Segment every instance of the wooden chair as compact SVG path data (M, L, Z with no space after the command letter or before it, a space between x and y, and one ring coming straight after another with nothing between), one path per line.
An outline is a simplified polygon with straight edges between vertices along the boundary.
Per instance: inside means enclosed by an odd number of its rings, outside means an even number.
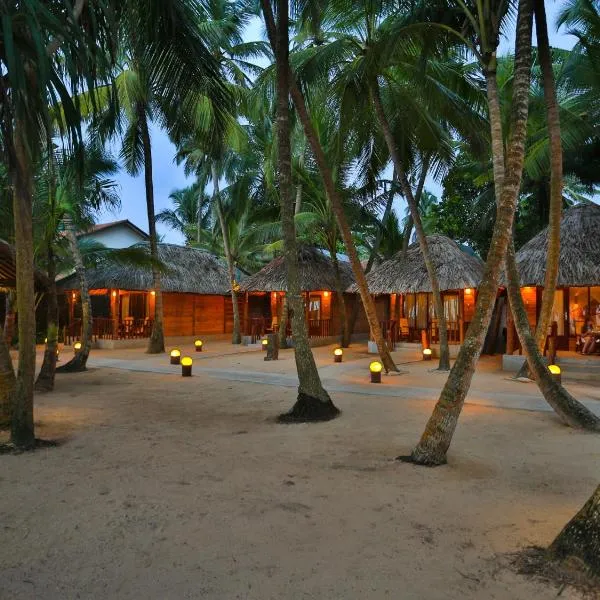
M408 318L400 318L399 321L398 336L399 340L410 340L410 330L408 320Z

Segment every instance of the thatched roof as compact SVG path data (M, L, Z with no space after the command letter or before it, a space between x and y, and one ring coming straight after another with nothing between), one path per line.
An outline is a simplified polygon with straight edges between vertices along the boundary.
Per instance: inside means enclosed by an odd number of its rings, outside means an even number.
M158 244L159 261L164 265L165 270L161 275L161 289L165 292L191 293L213 295L226 295L231 288L226 266L223 260L203 250L170 244ZM118 289L147 291L153 288L151 269L107 262L98 268L87 270L88 285L90 289L118 288ZM76 275L71 275L59 282L59 289L64 290L74 289L78 287ZM137 245L146 248L146 243Z
M298 250L298 262L300 287L302 291L335 290L336 288L333 261L321 251L313 247L307 246L300 246ZM287 291L287 275L283 255L276 258L255 274L244 280L239 287L243 291ZM344 261L338 261L343 289L347 288L354 280L350 265Z
M377 294L431 292L431 285L424 261L418 243L410 245L404 257L402 251L372 270L367 276L370 293ZM429 247L437 273L441 291L475 288L479 285L483 272L483 263L479 258L463 252L453 240L441 235L432 235L427 237ZM355 285L348 290L354 292L358 290Z
M564 212L561 222L561 243L557 286L600 286L600 206L586 202L573 207ZM517 254L517 258L522 286L543 286L544 282L548 237L547 227L524 245Z
M14 288L16 284L15 250L13 246L0 238L0 288ZM34 275L36 288L46 288L48 285L48 280L45 274L36 269Z

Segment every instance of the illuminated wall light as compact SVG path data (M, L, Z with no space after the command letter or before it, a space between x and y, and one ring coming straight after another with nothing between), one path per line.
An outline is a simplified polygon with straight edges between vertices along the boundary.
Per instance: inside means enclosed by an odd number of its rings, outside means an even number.
M117 295L117 292L113 290L112 292L112 296L114 299Z
M325 298L329 297L330 293L329 291L324 291L324 296Z
M153 290L150 292L152 296L155 296L156 294L157 293Z

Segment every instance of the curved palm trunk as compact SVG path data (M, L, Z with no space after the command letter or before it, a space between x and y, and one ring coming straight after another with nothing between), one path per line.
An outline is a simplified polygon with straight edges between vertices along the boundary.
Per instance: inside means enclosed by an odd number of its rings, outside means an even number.
M161 276L158 266L158 240L156 228L152 166L152 149L146 112L144 104L139 102L136 108L141 130L144 160L144 171L146 202L150 243L150 252L152 263L153 286L155 294L155 307L152 331L146 351L150 354L156 354L165 352L164 329L163 300L161 282Z
M507 156L507 170L498 202L497 215L482 281L478 289L478 296L474 316L461 349L419 443L410 456L404 459L413 463L432 466L446 463L448 450L480 355L491 318L498 287L499 276L512 235L512 228L520 186L524 158L530 87L531 57L532 0L520 0L517 27L513 92L512 134ZM498 92L496 83L494 54L488 67L488 102L490 112L499 111ZM492 152L494 157L504 157L502 137L492 135ZM491 119L492 128L497 121Z
M0 328L0 429L9 428L11 423L11 410L12 394L14 393L16 380L13 366L8 345L5 343L2 330Z
M317 163L330 202L347 252L373 339L376 343L381 360L386 372L393 371L398 371L383 336L377 315L374 301L369 291L366 277L359 258L345 214L342 201L334 182L332 173L321 145L316 131L310 119L303 95L290 68L290 92L297 112Z
M10 163L11 177L13 188L13 210L16 252L15 257L18 324L19 355L18 368L11 410L11 442L18 448L27 449L34 448L35 442L33 411L34 383L36 360L34 266L34 255L32 221L33 172L26 140L22 138L26 130L17 119L14 130L14 147Z
M582 508L563 529L549 547L549 552L552 557L563 561L574 558L581 562L584 568L596 577L600 576L600 486L598 486L593 494Z
M549 135L551 175L550 180L550 203L545 278L540 311L535 335L535 339L539 349L543 351L547 334L550 324L558 275L560 252L560 223L562 212L563 162L559 109L557 101L551 53L550 49L544 0L535 0L535 12L536 32L538 44L538 59L541 68ZM516 377L529 376L529 363L526 361Z
M6 344L10 347L13 341L15 332L15 326L16 316L15 311L16 299L16 295L13 290L9 290L6 292L5 303L5 315L3 337Z
M80 292L82 309L82 320L81 349L65 364L55 369L57 373L74 372L86 371L87 360L91 350L92 338L92 312L91 301L83 259L78 245L75 233L71 227L67 227L66 234L69 243L69 247L73 257L76 272L80 288Z
M58 338L58 307L56 281L56 269L55 258L51 242L48 242L47 253L47 272L49 283L49 288L47 291L47 340L42 365L35 384L35 391L53 391L54 385L57 357L56 353Z
M291 411L279 417L281 422L299 422L331 420L340 413L323 387L309 343L303 302L299 285L297 247L292 198L289 98L289 78L290 70L288 62L289 43L288 24L288 0L277 0L277 28L275 25L270 0L261 0L265 22L276 60L277 88L277 125L280 205L288 288L287 294L291 313L292 329L295 347L295 358L299 381L298 398Z
M443 304L437 274L433 262L420 216L418 206L407 178L404 166L397 151L395 140L381 100L379 87L376 81L371 83L370 90L377 117L381 128L405 197L417 235L421 252L424 260L431 284L435 310L439 326L440 347L439 370L450 370L450 364L447 329Z
M224 212L220 196L218 175L216 165L213 161L211 166L213 185L213 196L223 239L224 252L227 264L231 291L233 314L233 323L232 344L241 344L241 337L240 320L238 300L236 291L235 270L231 250L229 235L229 231L225 222Z
M552 377L544 363L536 341L530 329L526 311L520 291L519 275L515 257L513 244L511 243L508 249L506 261L506 268L508 284L508 293L510 304L519 338L524 349L529 367L545 399L566 424L578 428L600 431L600 419L574 398L559 384Z
M336 290L335 290L339 305L341 327L340 338L340 344L342 348L348 348L350 345L350 334L348 320L347 308L345 302L344 293L345 291L342 284L341 275L339 267L339 262L334 247L330 252L332 259L334 270L334 274Z

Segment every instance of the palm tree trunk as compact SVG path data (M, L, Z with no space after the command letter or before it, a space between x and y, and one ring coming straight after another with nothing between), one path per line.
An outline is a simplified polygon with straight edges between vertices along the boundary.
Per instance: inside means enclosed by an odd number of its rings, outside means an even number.
M498 287L499 276L512 235L512 228L520 186L524 156L528 114L531 65L532 0L520 0L517 25L511 130L512 134L507 159L507 170L498 204L497 215L483 277L479 287L475 313L464 342L436 405L419 442L410 456L402 459L413 463L432 466L446 463L448 450L480 355L491 318ZM491 113L499 110L495 72L496 66L494 53L488 66L488 101L491 123L500 118L499 112L492 117ZM504 154L502 138L492 135L492 152L495 160L498 154L503 160Z
M66 236L68 240L71 253L73 257L75 268L80 288L80 293L82 309L82 318L81 349L75 353L72 359L60 367L56 368L56 373L75 372L81 372L86 370L88 357L91 350L92 338L92 311L91 302L84 263L73 227L69 226L66 230Z
M553 309L556 286L558 275L560 252L560 222L562 213L563 161L559 112L555 86L551 52L549 43L547 23L544 0L535 0L535 13L536 31L538 46L538 60L541 68L549 135L550 165L551 169L550 186L550 203L545 278L540 311L535 335L535 339L539 349L543 351ZM516 377L522 377L529 376L529 363L526 361Z
M56 263L52 243L48 240L47 247L47 272L49 283L49 287L47 291L47 340L42 365L35 384L35 391L52 391L54 387L55 373L57 360L58 314L58 307L56 281Z
M10 427L11 421L11 412L12 394L14 393L16 380L13 366L8 345L5 343L2 329L0 327L0 429L5 429Z
M5 311L4 330L3 337L5 342L9 347L12 346L15 332L15 325L16 317L15 312L16 298L16 294L14 290L9 290L6 292L5 303Z
M155 294L155 307L152 331L146 351L150 354L165 353L163 304L161 281L161 276L158 266L158 239L156 229L152 164L152 151L146 109L142 102L138 102L136 108L141 130L144 160L144 174L147 212L150 243L150 252L152 263L153 286Z
M347 308L345 302L344 293L345 291L343 287L336 250L334 245L330 250L334 269L334 276L336 289L335 290L339 305L341 329L340 336L340 344L342 348L348 348L350 345L350 338L348 318Z
M233 322L232 344L241 344L241 334L239 308L236 289L235 270L230 244L229 231L226 224L222 202L220 197L218 172L214 160L211 165L213 185L213 197L220 225L223 241L224 252L227 264L230 283L234 324Z
M563 561L574 558L581 562L585 570L597 577L600 576L600 486L598 486L593 494L582 508L563 529L549 547L551 557Z
M425 182L426 177L428 173L431 160L431 155L426 155L423 159L418 183L414 195L417 206L419 206ZM403 255L405 255L409 246L413 228L414 226L414 222L411 215L409 214L403 233L402 247Z
M409 207L411 216L416 230L420 248L430 280L435 310L439 326L440 347L439 370L445 371L450 369L450 364L447 329L443 304L436 269L432 259L424 229L421 220L419 209L406 175L406 171L398 153L393 134L382 103L378 85L376 81L371 83L370 90L379 124L381 128L405 197Z
M14 219L16 254L15 258L18 323L18 333L19 353L18 368L11 410L11 443L21 449L32 449L35 443L33 411L34 384L36 360L34 266L34 255L32 221L33 170L29 154L27 142L24 138L25 128L18 118L14 128L14 147L10 163L13 189L13 215Z
M278 334L279 334L279 344L280 348L284 349L288 348L287 337L288 311L288 298L287 293L284 293L282 303L281 317Z
M302 204L302 185L303 184L299 183L296 186L296 194L295 201L294 214L296 215L300 213Z
M398 371L383 336L377 316L374 300L369 291L366 277L361 264L344 211L342 200L335 185L331 171L317 133L310 119L304 97L291 70L288 75L290 82L290 92L297 112L317 163L329 199L346 249L363 305L372 336L376 344L385 372ZM267 32L270 27L267 23Z
M379 250L383 236L383 232L386 226L392 211L394 196L394 186L397 181L397 174L394 167L392 178L392 185L388 195L381 221L381 225L377 231L373 246L370 252L368 260L364 270L366 275L369 273Z
M288 289L287 294L291 313L292 329L295 347L295 358L299 381L298 396L296 403L290 412L279 417L282 422L299 422L328 420L336 417L340 413L323 387L309 343L298 275L298 258L292 194L289 99L289 78L290 70L288 62L289 44L288 21L288 0L277 0L277 26L275 26L270 0L261 0L264 17L276 61L277 89L277 128L280 202L281 208L281 218Z
M508 249L506 261L506 268L510 306L519 338L526 355L528 365L545 399L566 424L574 427L596 431L600 431L600 419L568 393L566 389L554 380L544 363L536 341L530 329L526 311L520 291L520 283L513 245L511 242Z

